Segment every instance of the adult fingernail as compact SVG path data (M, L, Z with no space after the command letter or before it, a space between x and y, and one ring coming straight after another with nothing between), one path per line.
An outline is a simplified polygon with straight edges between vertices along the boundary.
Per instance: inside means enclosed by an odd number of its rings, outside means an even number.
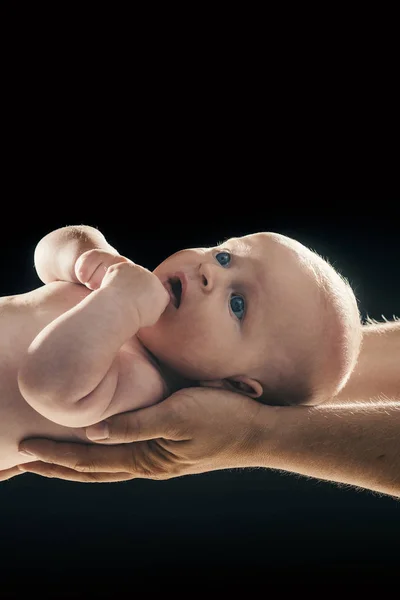
M95 441L109 438L109 431L108 426L106 422L101 422L87 428L86 433L88 439Z

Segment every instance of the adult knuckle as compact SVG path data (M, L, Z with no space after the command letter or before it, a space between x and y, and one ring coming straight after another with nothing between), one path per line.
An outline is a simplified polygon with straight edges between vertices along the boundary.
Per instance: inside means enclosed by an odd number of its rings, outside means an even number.
M59 476L59 472L57 466L47 465L44 468L33 471L48 478L58 478Z
M91 470L89 466L85 463L77 462L73 468L77 471L80 472L84 472L89 471Z
M143 473L145 474L146 478L150 478L156 480L168 480L171 476L169 467L168 470L165 466L158 464L154 464L149 468L144 468Z
M77 461L76 465L75 465L74 469L79 472L84 472L91 473L96 471L97 469L95 462L92 460L87 460L83 461Z
M128 443L132 441L133 436L134 424L134 419L123 416L114 422L116 423L111 427L111 437L114 438L122 443Z
M156 452L153 444L140 442L132 446L130 454L130 463L129 472L139 478L152 479L165 479L168 475L168 470L162 462Z
M145 435L146 431L146 425L142 421L140 413L132 414L131 413L130 417L125 419L123 423L123 434L125 437L126 441L135 441Z
M181 465L175 464L169 464L168 466L164 465L158 465L153 468L153 479L160 480L167 480L183 475L183 470Z

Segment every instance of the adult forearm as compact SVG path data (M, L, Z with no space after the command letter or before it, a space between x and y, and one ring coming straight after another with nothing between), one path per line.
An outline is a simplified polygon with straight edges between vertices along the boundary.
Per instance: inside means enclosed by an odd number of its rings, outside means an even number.
M287 471L321 479L360 487L395 496L400 497L400 401L384 401L349 404L340 406L322 405L315 407L281 407L274 409L273 428L271 433L271 414L268 410L260 411L259 431L257 437L257 465Z
M118 254L118 253L107 241L102 233L98 230L90 226L80 225L78 226L68 226L52 231L40 240L35 249L34 257L35 267L39 277L44 283L48 283L59 280L80 283L75 274L75 265L77 260L84 252L94 249L99 249L104 250Z
M277 407L272 414L268 409L260 410L261 423L257 440L260 465L345 484L357 486L400 497L400 320L364 326L362 347L357 365L347 384L337 397L317 407Z
M372 325L363 326L363 338L361 350L358 362L345 388L329 403L334 404L340 404L348 402L364 402L369 399L379 398L390 401L394 399L400 400L400 320Z

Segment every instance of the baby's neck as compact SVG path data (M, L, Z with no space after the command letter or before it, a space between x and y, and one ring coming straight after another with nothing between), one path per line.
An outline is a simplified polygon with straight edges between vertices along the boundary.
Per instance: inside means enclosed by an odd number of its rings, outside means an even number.
M149 358L158 369L165 382L168 389L168 396L181 389L191 387L196 387L200 385L198 381L188 379L184 377L167 365L161 361L153 354L146 348L145 349L147 354Z
M191 387L195 387L200 384L196 381L185 378L165 364L157 360L157 365L165 381L168 388L169 395L181 389Z

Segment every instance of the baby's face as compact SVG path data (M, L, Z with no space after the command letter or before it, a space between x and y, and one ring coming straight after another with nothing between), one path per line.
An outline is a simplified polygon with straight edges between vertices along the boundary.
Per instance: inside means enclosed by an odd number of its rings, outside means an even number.
M140 330L139 337L147 348L162 361L188 378L203 381L223 380L243 376L249 377L261 382L270 367L271 373L290 368L290 362L297 351L301 352L301 345L311 343L314 322L320 309L315 281L301 261L302 252L311 252L301 244L282 235L273 233L258 233L237 238L233 238L216 247L187 249L168 257L154 271L171 295L171 302L156 324ZM302 322L300 340L298 322Z

